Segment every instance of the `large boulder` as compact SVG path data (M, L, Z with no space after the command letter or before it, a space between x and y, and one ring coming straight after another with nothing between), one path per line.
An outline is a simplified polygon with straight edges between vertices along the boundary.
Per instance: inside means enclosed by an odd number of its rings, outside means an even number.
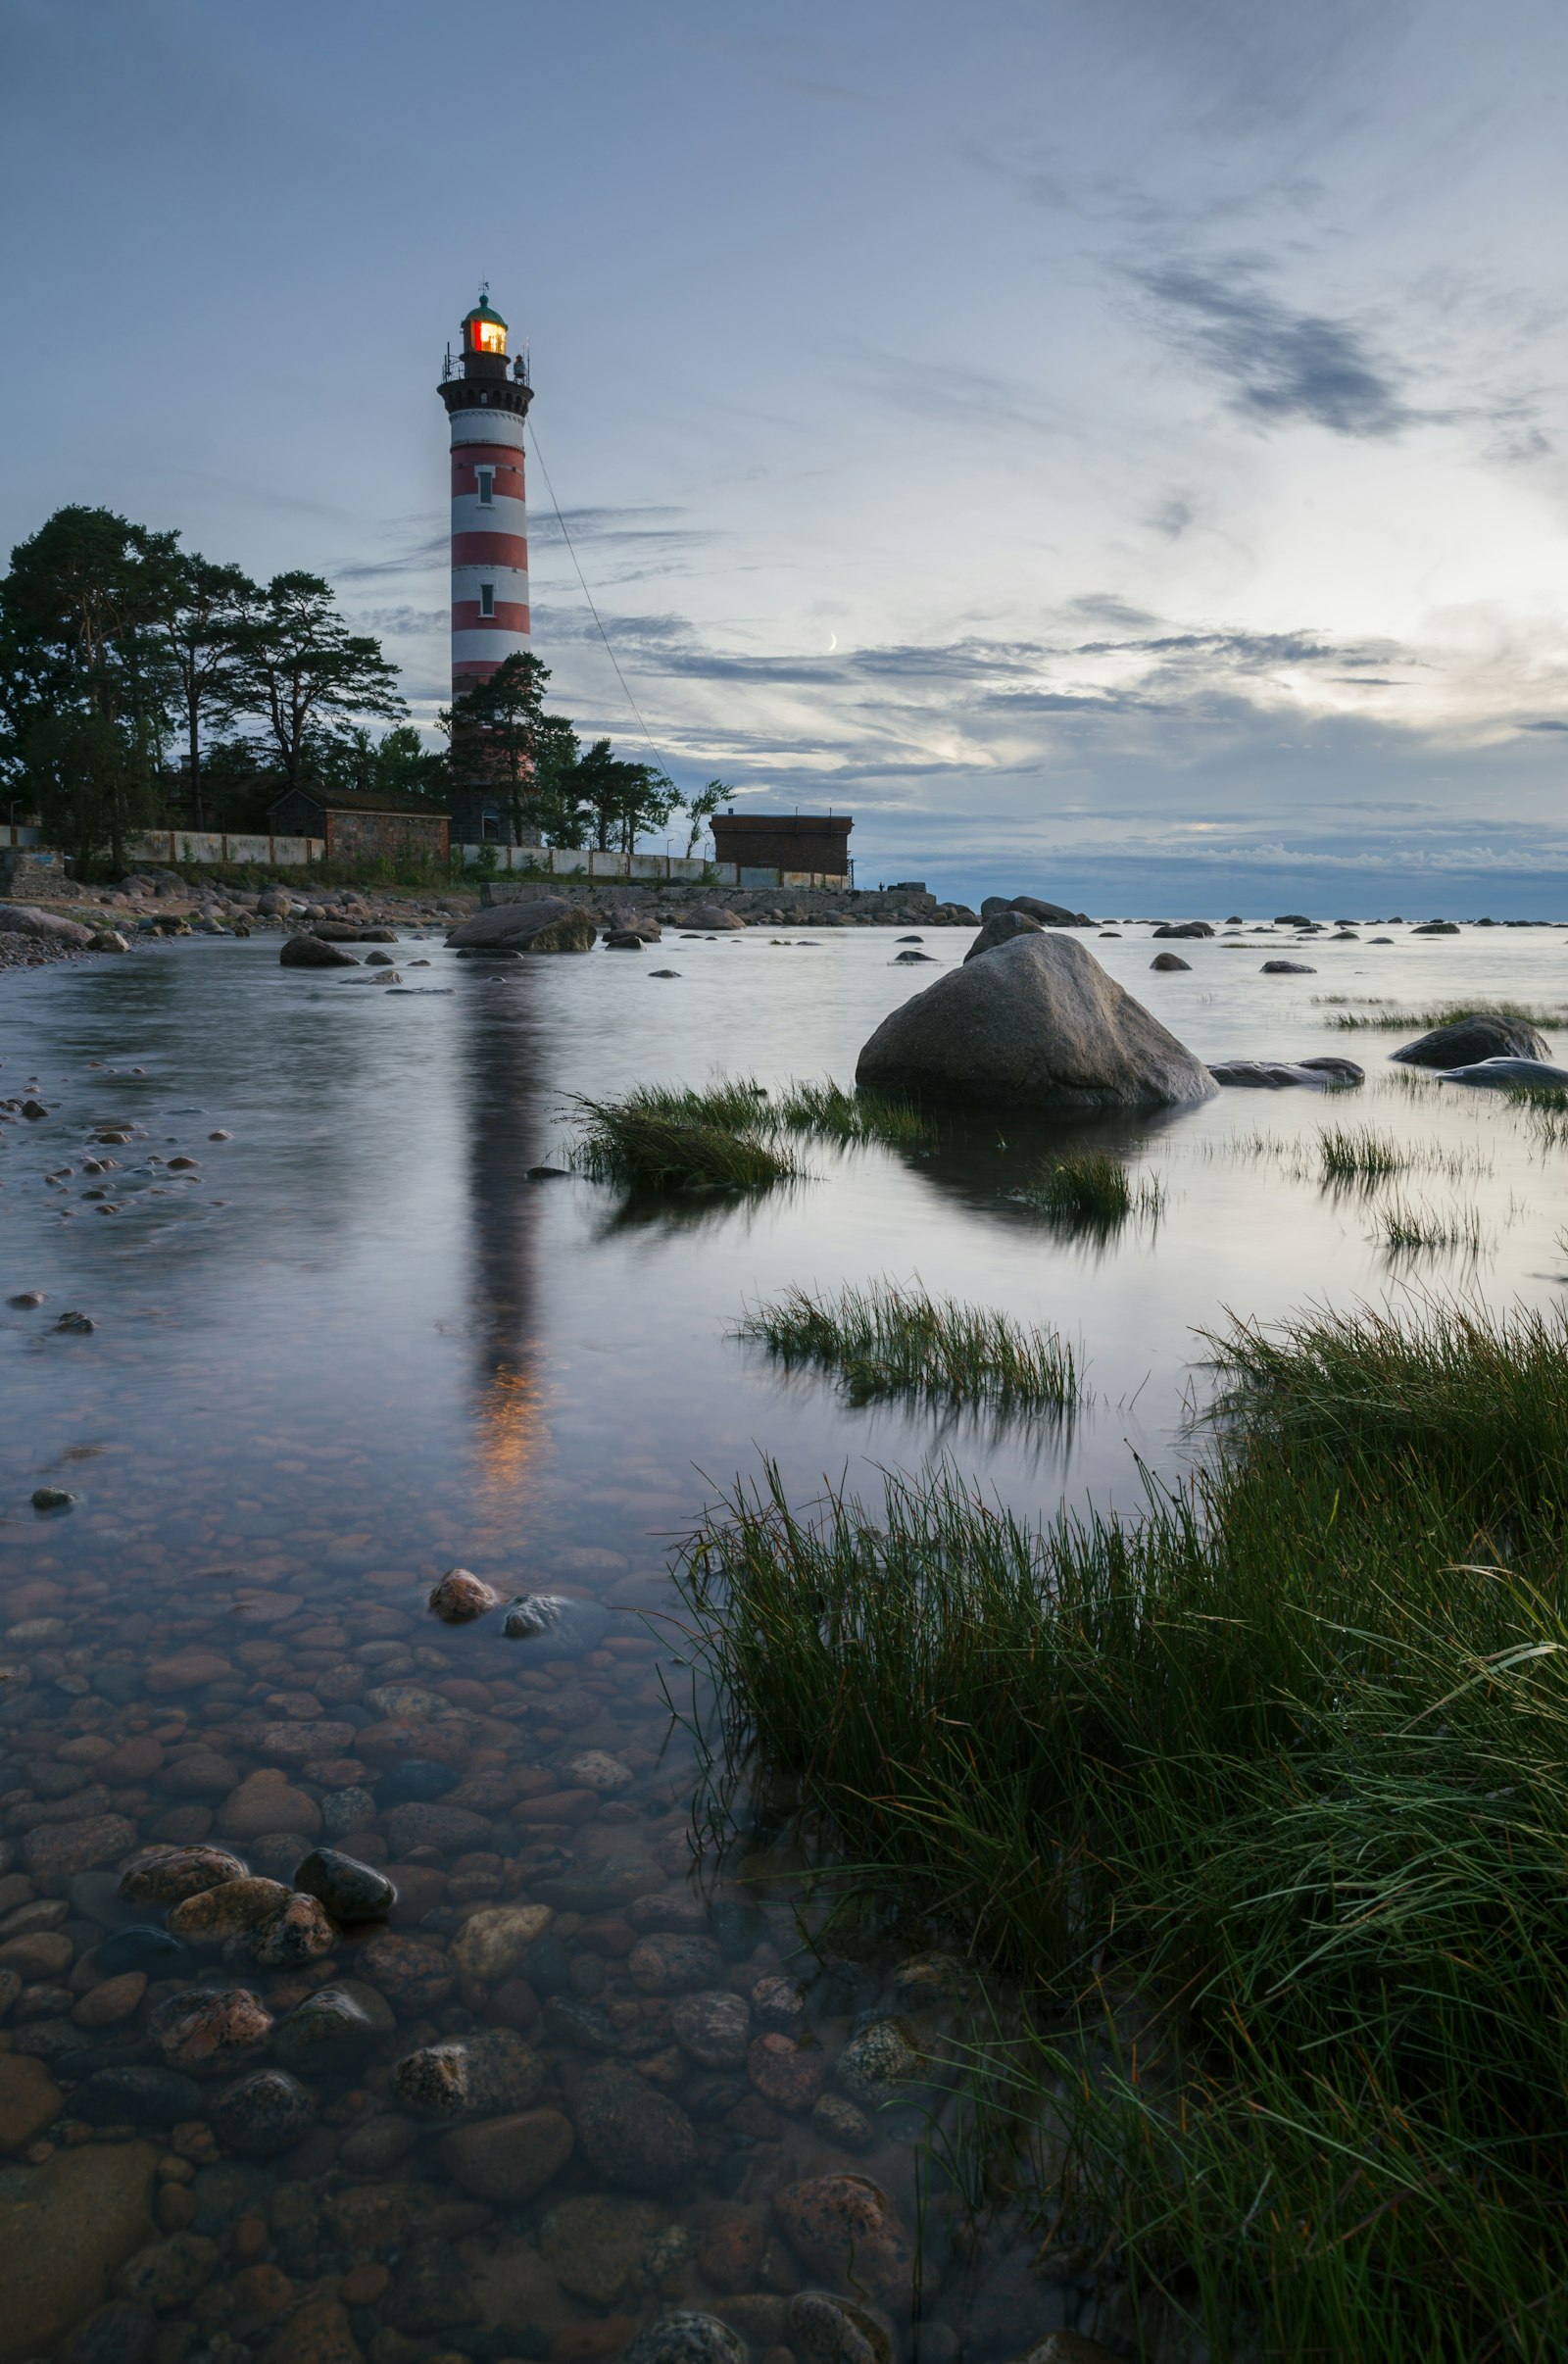
M598 931L595 913L559 898L547 897L532 902L508 904L481 911L458 924L447 934L448 947L498 950L536 954L588 952L596 945Z
M1498 1056L1547 1061L1550 1057L1549 1045L1529 1021L1493 1013L1477 1013L1431 1031L1391 1054L1394 1060L1433 1069L1447 1070L1478 1063Z
M1008 907L1004 907L987 917L964 957L967 962L1021 935L1038 934L1043 932L1040 922Z
M60 914L49 912L37 907L12 903L0 903L0 932L23 934L56 942L85 947L91 943L93 931Z
M1051 902L1027 895L1021 895L1010 899L993 897L985 899L981 906L981 919L987 919L1000 911L1009 910L1025 913L1044 926L1074 926L1095 924L1088 915Z
M862 1049L857 1067L857 1082L975 1104L1029 1108L1145 1108L1203 1101L1218 1089L1201 1062L1113 980L1082 944L1069 936L1026 934L952 970L888 1015Z
M287 937L280 950L279 964L321 968L360 965L357 957L338 944L310 933L301 933Z
M1297 1086L1319 1089L1351 1088L1364 1082L1364 1070L1354 1061L1333 1057L1321 1057L1296 1061L1259 1060L1244 1059L1211 1063L1209 1071L1218 1085L1237 1088L1279 1089Z
M701 904L692 907L685 915L685 924L690 929L709 933L744 929L748 924L744 917L716 904Z
M1213 937L1215 931L1210 923L1196 920L1182 923L1163 923L1156 926L1152 932L1154 939L1204 939Z

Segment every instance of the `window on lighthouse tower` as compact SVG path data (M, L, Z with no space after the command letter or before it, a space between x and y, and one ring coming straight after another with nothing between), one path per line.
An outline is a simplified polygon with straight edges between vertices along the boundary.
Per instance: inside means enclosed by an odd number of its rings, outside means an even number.
M495 503L493 490L495 471L494 467L480 467L475 469L477 492L477 505L482 506L491 506Z
M479 612L482 618L493 618L495 612L495 588L492 582L482 582L479 586Z

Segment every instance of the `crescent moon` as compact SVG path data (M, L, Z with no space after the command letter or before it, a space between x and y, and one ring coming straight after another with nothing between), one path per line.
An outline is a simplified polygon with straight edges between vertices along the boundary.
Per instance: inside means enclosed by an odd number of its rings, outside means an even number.
M837 649L837 638L836 631L830 635L827 653L834 653Z

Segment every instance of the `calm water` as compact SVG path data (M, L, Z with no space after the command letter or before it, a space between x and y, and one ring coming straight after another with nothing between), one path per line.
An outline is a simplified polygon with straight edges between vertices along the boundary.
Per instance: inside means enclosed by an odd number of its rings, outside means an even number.
M807 1148L811 1179L763 1200L627 1212L609 1189L526 1175L563 1149L567 1099L655 1078L852 1076L858 1048L887 1010L937 972L894 967L895 931L678 940L655 953L490 965L405 942L402 994L278 969L275 940L177 943L125 961L11 976L0 988L0 1097L37 1096L50 1114L0 1126L0 1297L42 1289L41 1307L0 1310L0 1602L11 1680L0 1705L0 1971L8 1962L13 2150L0 2207L52 2189L101 2219L95 2172L153 2181L97 2259L27 2247L46 2296L0 2361L53 2352L137 2241L176 2239L117 2302L159 2322L157 2355L333 2354L597 2357L672 2304L725 2317L754 2348L850 2356L790 2302L798 2289L845 2289L842 2231L805 2228L800 2182L861 2174L908 2220L917 2150L893 2117L810 2114L843 2041L903 1995L895 1964L821 1967L798 1949L787 1852L768 1883L727 1889L689 1869L690 1758L641 1609L670 1605L665 1554L716 1490L775 1455L798 1498L947 1453L1020 1508L1136 1499L1135 1457L1174 1473L1202 1376L1200 1332L1223 1319L1436 1287L1549 1305L1568 1283L1562 1151L1513 1108L1387 1066L1399 1034L1331 1032L1332 997L1420 1010L1475 996L1568 1008L1568 944L1547 930L1357 945L1182 944L1191 974L1152 976L1147 929L1092 949L1202 1058L1348 1052L1369 1069L1357 1095L1236 1092L1154 1123L1016 1127L973 1120L927 1154ZM784 1376L729 1334L745 1307L783 1286L903 1277L1056 1327L1080 1349L1093 1400L1064 1433L846 1405L829 1380ZM247 1938L160 1965L94 2015L105 1937L164 1916L114 1895L129 1844L207 1842L282 1880L316 1838L395 1870L398 1910L304 1961L255 1965ZM923 2356L1009 2357L1060 2323L1118 2337L1115 2290L1027 2277L999 2233L979 2276L939 2240L925 2256ZM1045 1149L1111 1145L1163 1184L1164 1213L1099 1247L1056 1234L1008 1196ZM264 2043L145 2109L109 2110L105 2071L193 2065L156 2008L191 1983L257 1994L276 2024ZM429 1585L455 1562L514 1594L564 1592L612 1610L602 1646L572 1657L423 1614ZM464 2115L421 2114L392 2080L406 2053L491 2028L519 2030L529 2057ZM1321 1186L1317 1137L1324 1124L1368 1124L1409 1146L1417 1165L1370 1198ZM308 2093L287 2145L271 2151L221 2099L240 2071L286 2057ZM277 2030L312 1994L346 1981L370 2024L324 2068ZM1474 1249L1390 1255L1376 1213L1390 1200L1473 1218ZM410 1754L449 1766L443 1824L397 1813L397 1768ZM905 2338L909 2311L893 2224L891 2263L862 2281ZM721 2039L692 2036L692 1989L746 1998ZM476 1916L524 1905L483 1958L461 1933ZM805 1981L804 2053L788 2003L760 1979ZM1266 978L1260 960L1295 953L1316 975ZM953 964L969 938L934 930L924 948ZM473 2134L500 2114L529 2120L497 2144ZM77 1497L64 1514L32 1509L40 1485ZM54 1330L68 1307L91 1316L90 1336Z

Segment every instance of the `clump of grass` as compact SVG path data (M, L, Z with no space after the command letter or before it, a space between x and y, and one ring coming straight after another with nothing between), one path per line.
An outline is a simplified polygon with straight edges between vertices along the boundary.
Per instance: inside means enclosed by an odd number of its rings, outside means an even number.
M862 1090L849 1092L829 1078L813 1082L795 1082L782 1089L774 1106L775 1120L786 1129L836 1140L846 1145L873 1140L895 1146L932 1139L936 1127L915 1102L902 1096Z
M1483 1016L1515 1019L1543 1028L1559 1028L1568 1024L1568 1011L1540 1008L1508 1001L1457 1003L1424 1010L1403 1010L1374 1000L1359 1010L1339 1009L1326 1022L1335 1030L1427 1031ZM1320 1006L1330 1007L1343 1002L1344 997L1315 997Z
M1368 1127L1338 1127L1321 1130L1319 1137L1322 1179L1326 1182L1375 1182L1405 1169L1411 1161L1411 1154L1390 1136L1378 1134Z
M695 1123L743 1133L766 1127L770 1119L767 1088L752 1076L729 1077L719 1073L702 1087L644 1084L627 1098L648 1115L656 1115L673 1123Z
M1156 1219L1164 1207L1164 1187L1155 1177L1143 1177L1136 1186L1124 1162L1105 1153L1095 1152L1047 1160L1026 1183L1020 1195L1029 1206L1064 1226L1107 1232L1122 1225L1132 1214Z
M1516 1105L1533 1111L1558 1115L1568 1113L1568 1085L1524 1083L1508 1087L1506 1097Z
M1568 2350L1568 2156L1560 2122L1568 2070L1563 1865L1568 1859L1568 1626L1561 1579L1568 1529L1568 1315L1446 1305L1408 1319L1370 1310L1302 1317L1274 1332L1237 1325L1215 1341L1224 1420L1190 1491L1151 1492L1142 1516L1023 1520L963 1484L951 1468L796 1509L775 1468L733 1493L692 1540L679 1575L698 1647L718 1683L733 1762L760 1760L835 1837L847 1883L886 1891L1015 1970L1050 2005L1010 2058L1010 2107L1043 2135L1034 2149L1042 2224L1115 2245L1137 2288L1188 2319L1213 2355L1550 2359ZM991 2163L1014 2176L1026 2139Z
M1443 1211L1400 1202L1383 1208L1378 1215L1378 1232L1384 1246L1391 1252L1425 1250L1462 1249L1473 1255L1480 1255L1485 1237L1479 1213L1473 1207Z
M858 1404L893 1395L916 1395L957 1404L988 1402L1008 1409L1069 1409L1082 1398L1081 1379L1072 1348L1054 1331L1026 1327L1006 1314L932 1297L918 1284L906 1288L885 1281L861 1289L846 1287L831 1301L793 1286L781 1300L747 1314L736 1335L760 1341L787 1364L807 1363L839 1372L851 1401Z
M592 1178L651 1192L686 1188L756 1190L794 1176L798 1169L789 1157L752 1131L710 1120L705 1115L670 1111L670 1095L640 1087L618 1101L597 1101L582 1095L572 1100L580 1130L570 1154L574 1165Z

